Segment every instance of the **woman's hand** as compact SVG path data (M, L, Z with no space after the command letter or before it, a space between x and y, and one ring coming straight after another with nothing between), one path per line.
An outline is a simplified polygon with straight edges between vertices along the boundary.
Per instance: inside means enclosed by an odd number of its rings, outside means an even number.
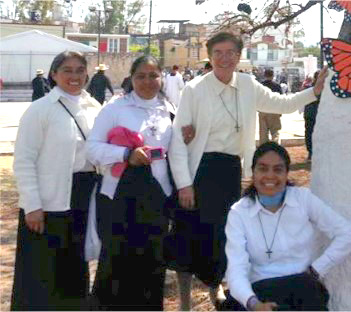
M278 306L275 302L260 302L256 304L253 309L255 311L272 311L279 307Z
M184 142L186 145L190 143L193 139L195 136L195 130L192 125L186 125L188 126L184 126L180 129L182 130L182 134Z
M42 209L38 209L38 210L33 211L25 215L25 220L26 224L31 231L36 232L40 234L42 234L44 230L44 213Z
M325 80L328 75L328 67L327 65L323 67L323 68L320 72L317 79L315 84L313 88L314 93L316 97L320 95L323 89Z
M190 210L194 209L195 205L195 195L193 186L188 186L181 189L179 189L178 193L179 201L180 205L184 208Z
M137 166L150 165L151 161L145 152L144 147L140 147L131 151L130 155L128 159L128 163L133 166Z

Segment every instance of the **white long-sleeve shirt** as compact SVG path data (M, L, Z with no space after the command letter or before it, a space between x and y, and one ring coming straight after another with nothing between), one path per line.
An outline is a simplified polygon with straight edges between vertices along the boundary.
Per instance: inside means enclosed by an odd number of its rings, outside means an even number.
M172 130L170 115L171 108L170 104L156 97L150 100L145 100L141 98L134 91L126 95L111 102L105 106L97 117L87 143L87 158L95 165L105 167L101 189L101 193L113 199L119 180L119 178L111 175L111 168L115 163L124 161L124 154L127 147L107 143L107 135L110 130L118 126L121 126L142 134L144 138L144 145L155 147L161 147L167 152L171 138ZM152 174L160 184L167 197L171 194L172 190L168 172L167 163L166 159L152 160L151 166ZM150 129L155 129L154 134Z
M231 295L246 307L248 298L255 295L250 284L260 280L305 272L311 263L322 278L330 268L339 263L351 252L351 223L332 209L313 194L309 189L300 187L288 187L283 205L276 213L270 212L261 205L258 200L254 202L246 196L233 205L229 214L225 230L227 238L226 251L228 262L226 275ZM316 227L332 240L330 244L320 255L320 247L317 243L317 234ZM270 259L266 253L267 249L265 240L262 231L262 227L265 234L268 247L271 246L280 212L281 216L272 248L272 253ZM262 223L261 227L258 215L260 216Z
M196 172L210 136L211 127L216 119L214 115L215 102L221 101L220 95L226 85L217 88L218 80L212 71L200 78L190 81L183 90L180 102L173 125L173 132L169 155L172 172L177 189L192 185ZM301 92L287 96L272 92L269 88L265 87L247 74L233 72L233 79L237 91L237 95L239 111L239 121L241 129L241 146L242 154L238 155L244 159L243 172L245 176L251 176L251 166L253 154L255 150L255 138L256 116L257 110L269 113L291 113L307 104L316 100L315 96L312 89L307 89ZM181 127L192 124L195 129L195 136L191 143L186 145L183 139ZM225 99L226 105L231 104Z
M41 208L45 211L65 211L70 209L70 203L72 183L72 173L87 169L86 160L82 147L85 144L73 119L64 109L57 100L61 100L77 120L87 137L95 117L102 106L83 89L79 101L75 103L66 97L55 87L49 94L33 102L21 117L15 145L14 160L14 174L16 178L19 195L19 207L24 208L25 214Z

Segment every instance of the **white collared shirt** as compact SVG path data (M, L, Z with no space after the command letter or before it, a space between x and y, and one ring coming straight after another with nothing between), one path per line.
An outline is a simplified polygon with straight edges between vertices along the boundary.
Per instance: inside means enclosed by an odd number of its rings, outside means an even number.
M238 101L238 93L236 81L236 75L233 75L231 81L227 84L222 83L214 74L211 78L212 87L219 98L213 101L213 116L210 128L209 136L205 148L204 152L220 152L233 155L242 155L243 151L241 141L242 137L242 133L240 130L240 125L242 125L242 120L240 108ZM239 127L239 132L236 128L237 124Z
M87 143L87 157L93 164L105 167L103 180L100 192L112 199L120 178L111 176L111 167L116 163L125 161L123 160L126 147L107 143L107 133L112 129L118 126L121 126L133 131L141 133L144 138L144 145L155 147L162 147L167 153L171 138L172 128L169 111L164 101L157 98L146 100L139 98L134 91L128 94L111 102L105 106L97 117ZM152 161L151 166L152 174L160 184L167 197L171 194L172 190L169 177L167 163L166 159L161 159ZM151 127L156 127L156 132L152 134Z
M281 213L281 208L275 213L265 210L258 200L254 202L248 197L243 198L233 206L229 213L225 231L227 236L226 251L228 262L226 275L231 295L246 306L248 298L255 295L250 284L260 280L294 274L302 273L312 264L322 278L331 267L341 262L351 251L351 223L341 216L315 196L309 189L300 187L288 187L283 205L284 209ZM322 254L318 242L318 232L316 228L323 232L332 241ZM262 230L265 234L268 247L272 246L272 253L270 259L266 253L267 249ZM280 213L281 215L273 245L272 241ZM262 221L262 228L259 219L259 213Z

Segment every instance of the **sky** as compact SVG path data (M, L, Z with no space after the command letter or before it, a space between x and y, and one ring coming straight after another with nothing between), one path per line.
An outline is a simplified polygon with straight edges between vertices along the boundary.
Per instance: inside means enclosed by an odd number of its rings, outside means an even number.
M202 5L195 5L195 0L152 0L152 27L151 32L156 33L161 29L162 25L156 22L163 19L174 19L178 20L183 19L189 20L193 23L207 23L213 19L216 15L225 11L236 11L236 7L243 0L206 0ZM301 22L301 26L305 33L305 37L299 39L305 46L314 45L320 41L320 4L318 3L307 11L299 16ZM337 38L343 19L343 12L338 12L334 10L324 10L324 37ZM103 0L77 0L72 2L73 6L73 20L80 21L88 12L89 5L98 3ZM245 2L250 4L253 10L251 16L255 16L259 13L265 2L271 0L246 0ZM150 0L144 0L147 4L142 13L149 19L150 7ZM0 0L0 3L10 6L16 0ZM305 4L308 0L290 0L290 4L299 3ZM148 33L148 20L144 31ZM329 1L325 0L324 5L326 8ZM111 0L114 1L121 1L119 0Z

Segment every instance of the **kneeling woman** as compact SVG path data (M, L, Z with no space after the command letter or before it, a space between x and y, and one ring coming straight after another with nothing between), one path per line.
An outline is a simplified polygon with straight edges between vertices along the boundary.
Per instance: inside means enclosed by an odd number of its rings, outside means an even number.
M165 207L172 190L166 159L162 155L168 148L171 136L171 122L170 113L174 111L170 103L166 102L160 93L162 72L156 60L150 56L144 56L135 60L131 68L131 78L133 91L107 105L98 116L88 141L88 157L95 165L106 166L97 201L97 219L98 233L103 243L93 291L99 309L108 310L163 310L163 287L165 275L165 266L163 256L163 241L168 229L168 219L165 212ZM118 126L143 136L143 142L137 147L127 148L128 144L120 141L109 144L108 137L111 129L118 129ZM120 177L114 175L111 169L115 163L121 163L126 160L128 164Z
M228 259L227 280L231 296L235 298L228 302L225 309L242 310L270 311L276 308L287 310L327 310L328 293L321 281L323 277L331 267L340 262L351 252L351 224L305 188L292 186L288 181L288 175L290 160L288 153L283 147L273 142L267 142L259 147L254 154L252 169L253 173L253 184L245 191L242 199L233 206L229 214L226 226L227 243L226 248L226 254ZM331 243L322 254L319 252L316 228L323 232L331 239Z

